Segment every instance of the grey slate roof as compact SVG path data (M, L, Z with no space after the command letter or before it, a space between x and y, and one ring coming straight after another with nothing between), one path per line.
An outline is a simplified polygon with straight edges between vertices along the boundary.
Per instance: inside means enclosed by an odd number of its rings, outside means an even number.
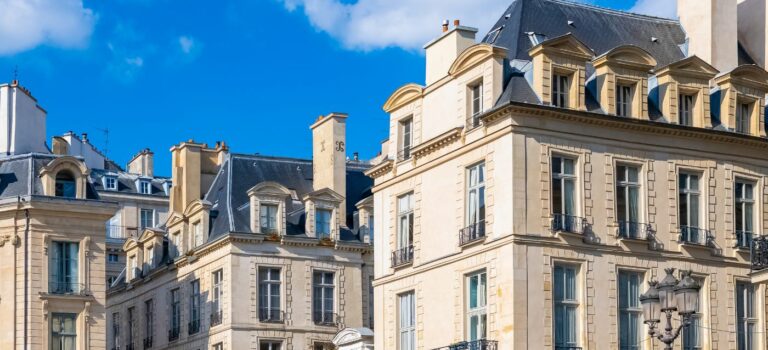
M29 154L9 156L0 158L0 198L33 195L44 195L43 185L39 175L41 168L56 158L61 156L50 154L29 153ZM86 199L98 199L98 194L89 182L86 189Z
M147 195L139 193L136 182L140 177L151 182L151 196L168 197L163 186L166 182L170 184L171 180L166 177L143 177L139 175L130 173L123 171L113 171L101 169L91 169L90 179L94 188L96 191L113 192L125 194L142 195ZM116 191L104 189L103 177L110 176L117 178L118 187Z

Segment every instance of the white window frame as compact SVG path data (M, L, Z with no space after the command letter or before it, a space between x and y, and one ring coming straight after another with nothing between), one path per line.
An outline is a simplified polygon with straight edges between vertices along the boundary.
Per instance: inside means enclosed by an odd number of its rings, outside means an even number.
M570 107L569 103L570 85L571 76L566 74L552 73L551 92L551 105L562 108L568 108Z
M414 219L413 196L413 192L409 192L398 197L397 202L398 215L397 232L397 250L407 248L413 245L413 235Z
M336 274L334 271L318 270L314 270L312 274L312 284L313 288L312 293L312 307L313 319L316 313L320 313L322 315L331 314L332 317L336 310L336 287L335 282ZM326 303L329 298L332 301L330 310L327 308ZM319 298L320 302L320 310L316 309L316 303ZM316 282L316 275L320 275L320 281ZM330 282L327 281L329 275L330 277ZM320 316L323 318L326 316Z
M467 201L466 210L466 219L465 226L484 223L486 213L485 212L485 180L487 176L485 169L485 162L481 162L469 167L466 170L467 176L467 188L466 197ZM473 207L475 212L472 212Z
M700 173L688 171L679 171L677 177L678 199L677 197L678 213L678 225L682 233L685 233L685 227L696 229L699 235L703 234L706 235L706 230L702 230L705 222L702 208L705 207L703 202L705 198L701 190L703 177ZM681 197L685 197L686 205L686 212L682 213ZM703 238L705 243L708 237L695 237L695 243L701 243ZM691 208L692 199L695 198L697 204L695 208ZM697 186L692 186L691 181L692 177L696 179ZM696 222L692 224L692 214L696 212ZM685 219L686 225L683 225L683 214L685 214ZM693 240L689 235L686 240Z
M475 127L479 125L479 116L482 115L483 109L483 82L484 81L480 80L468 85L469 97L469 113L472 127Z
M274 234L279 232L279 226L280 228L279 220L280 216L279 212L280 208L279 204L275 203L259 203L259 228L262 234Z
M398 350L417 350L415 330L416 332L416 310L415 291L408 291L398 295Z
M578 216L579 211L578 208L578 172L577 170L578 162L577 158L565 155L553 154L551 158L553 164L551 178L553 183L552 186L552 214L560 214L568 216ZM571 213L566 213L566 207L565 203L567 202L566 193L566 183L570 181L573 183L573 191L572 196L573 208ZM555 211L556 204L554 198L555 189L554 184L556 181L560 182L561 196L560 211L559 213ZM572 165L573 173L567 173L565 166L568 160L574 164ZM556 173L554 169L554 162L560 162L560 172Z
M192 238L193 248L195 248L204 244L204 238L203 227L201 223L201 221L197 221L192 224Z
M743 134L750 134L751 129L750 129L753 110L753 102L737 101L734 131Z
M756 218L757 216L755 194L756 186L754 181L748 180L741 178L737 178L734 184L734 230L738 240L745 240L739 243L749 243L754 235L757 224ZM741 194L739 197L739 187L741 187ZM748 210L752 213L750 215L746 214ZM737 214L740 208L741 215ZM746 237L739 237L740 234ZM748 248L749 244L744 245ZM741 223L741 229L738 228Z
M681 93L678 96L678 124L688 126L694 126L693 118L694 114L695 106L695 96L691 94Z
M736 310L737 334L737 346L739 350L751 350L756 349L758 345L759 331L757 330L759 326L758 317L759 311L757 305L757 289L754 285L747 281L740 281L736 281L735 288L736 297L734 301ZM744 344L741 343L742 333L744 337ZM747 331L751 328L751 332Z
M140 227L142 230L146 228L151 228L155 226L155 215L156 213L154 209L150 208L140 208L139 213L139 221ZM149 217L150 219L149 223L151 224L145 226L145 213L150 213Z
M411 150L413 146L413 131L414 119L412 115L408 117L403 119L398 122L398 130L400 138L398 148L398 160L406 160L411 158Z
M266 309L270 314L276 310L278 314L282 311L282 270L280 267L266 266L260 266L258 270L259 296L259 313ZM275 296L278 298L277 305L273 305L272 300ZM272 287L276 285L277 289L276 296L273 292ZM266 305L262 304L266 297ZM266 296L262 295L266 290Z
M466 289L467 293L466 302L466 340L471 341L485 339L487 335L487 306L488 298L487 287L488 283L486 270L482 270L471 273L465 276ZM472 307L473 302L472 298L471 285L473 279L477 279L477 290L476 295L478 300L475 300L476 307ZM478 329L472 329L472 319L477 318L477 325ZM473 331L478 336L473 338Z
M619 333L619 346L623 349L642 349L642 339L644 336L644 332L642 308L640 303L639 298L644 280L644 273L636 270L626 270L622 269L618 271L616 281L619 284L616 289L618 295L617 298L619 312L617 322ZM626 345L621 344L622 338L621 318L623 314L636 317L636 328L635 333L636 338L635 345L630 344ZM629 295L622 295L621 290L621 277L623 274L636 276L638 278L635 291L627 291ZM627 300L627 306L622 308L622 297L630 298L633 300Z
M644 221L642 182L642 166L636 164L626 163L616 163L616 174L615 178L616 184L616 220L619 225L622 225L622 220L619 218L623 215L625 219L623 223L625 231L631 235L631 229ZM635 205L637 208L636 217L632 221L632 215L630 200L630 195L633 188L636 192L636 201ZM619 195L622 194L624 197L624 208L620 207ZM636 172L634 182L630 177L632 170Z
M552 298L554 304L553 321L553 332L556 347L575 348L579 346L580 314L580 303L581 295L579 285L579 267L572 264L560 263L556 263L553 269L553 277L552 288L553 293ZM577 315L573 324L566 325L574 328L565 330L568 334L561 334L562 330L558 329L558 314L567 315L567 310L572 310ZM558 268L562 271L572 270L573 280L572 282L573 288L572 294L573 298L568 298L567 291L567 281L560 281L558 275ZM563 288L563 297L561 300L557 294L559 281L566 283L560 287ZM566 339L564 343L557 343L564 340L559 337L572 338ZM564 274L564 278L567 278L567 274ZM562 313L557 312L562 309Z
M615 87L615 91L616 115L622 117L632 117L632 112L633 98L635 87L631 84L624 83L618 82Z
M117 178L113 176L105 176L104 179L104 187L106 190L115 191L117 190L118 186Z
M144 180L140 180L139 183L139 193L144 194L151 194L151 185L150 181Z
M259 341L259 350L282 350L282 341L274 340L263 340Z

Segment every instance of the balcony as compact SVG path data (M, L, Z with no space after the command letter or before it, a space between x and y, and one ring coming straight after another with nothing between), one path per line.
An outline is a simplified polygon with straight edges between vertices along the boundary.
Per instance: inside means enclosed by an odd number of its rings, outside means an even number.
M313 321L316 325L336 327L340 324L339 318L337 314L330 312L322 312L314 311L313 314Z
M179 339L180 333L180 327L178 326L174 327L172 327L168 332L168 340L169 342L174 341Z
M571 215L559 214L553 214L552 223L552 230L556 232L563 232L582 235L585 233L585 229L587 225L585 218L575 216Z
M117 225L106 225L106 237L108 241L117 242L117 243L122 242L129 238L138 238L138 227L133 227Z
M753 237L751 248L751 269L753 272L768 269L768 236Z
M641 223L628 221L621 221L621 219L618 223L617 236L618 238L636 240L651 240L653 237L653 232L650 224Z
M199 319L197 320L193 320L189 322L188 323L188 334L190 335L198 333L200 330L200 321Z
M85 289L85 285L80 283L64 282L50 281L49 286L48 293L56 295L70 295L87 296L88 294Z
M223 313L220 309L219 311L212 312L210 316L210 323L211 327L219 325L223 322Z
M403 161L407 160L411 158L411 148L409 147L401 149L400 149L397 154L397 160L399 161Z
M750 249L753 240L754 234L753 232L745 231L736 231L736 238L737 242L734 248L741 249Z
M447 346L434 349L433 350L498 350L498 342L491 340L481 339L479 340L469 341L465 341L457 343Z
M153 338L154 337L150 336L143 339L143 343L144 349L151 349L153 345Z
M476 241L482 240L485 236L485 224L484 219L480 221L472 224L460 230L460 247Z
M557 350L582 350L582 347L566 345L555 345L554 349Z
M269 323L284 323L284 312L279 310L262 308L259 311L259 318L260 322Z
M136 350L134 344L131 342L130 342L126 345L125 350Z
M409 245L409 246L398 249L393 252L392 251L391 264L392 267L397 267L412 263L413 257L413 245Z
M707 247L712 245L714 238L709 230L688 226L680 226L680 235L679 242L685 244L701 246Z

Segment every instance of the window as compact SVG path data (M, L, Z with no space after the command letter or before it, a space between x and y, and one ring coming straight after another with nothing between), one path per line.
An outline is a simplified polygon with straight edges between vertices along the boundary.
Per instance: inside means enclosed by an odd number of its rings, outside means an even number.
M397 236L397 254L400 254L400 262L407 262L411 261L412 255L413 230L414 222L414 214L412 198L414 194L410 193L398 198L398 213Z
M278 216L278 205L270 204L260 204L260 223L261 233L266 234L273 234L278 232L277 218Z
M705 282L703 278L694 278L698 284L702 287L698 293L699 299L697 304L698 308L692 316L691 314L691 323L688 327L684 327L682 331L683 332L682 337L683 350L698 350L703 349L704 342L702 338L702 315L701 310L703 309L704 301L704 288Z
M619 236L626 238L645 238L639 224L640 220L640 210L639 195L640 189L639 174L640 172L638 167L626 165L618 165L616 172L616 204L617 216L619 227Z
M203 244L204 242L203 232L203 228L200 221L198 221L192 224L193 241L194 247L197 247Z
M213 345L213 350L224 350L224 348L223 343L218 343Z
M131 279L134 279L140 277L140 272L138 268L137 258L136 255L133 255L128 258L129 262L129 270L128 272Z
M117 279L116 276L109 276L107 279L107 286L108 288L114 284Z
M318 324L331 325L335 325L336 323L334 311L334 272L318 271L313 272L313 304L312 302L313 318L314 322Z
M483 96L482 81L469 86L470 98L470 113L472 124L470 124L474 127L479 126L479 116L481 115L483 106Z
M579 223L576 217L576 187L575 160L570 158L555 156L552 159L552 210L554 219L553 224L553 229L571 232L580 232Z
M188 331L190 335L198 332L200 328L200 304L201 300L200 291L200 284L199 280L195 280L190 283L190 318L189 327Z
M172 245L170 254L172 258L175 258L179 256L183 251L182 243L181 238L181 234L178 232L176 232L171 235L172 243L174 244Z
M259 346L259 350L281 350L281 347L282 343L278 341L261 341Z
M331 234L331 225L332 211L327 209L316 209L315 214L315 222L316 236L319 238L330 238Z
M154 209L140 209L140 228L142 231L146 228L151 228L155 226L154 221L154 213L155 215Z
M642 320L641 321L642 309L639 300L639 289L643 279L641 273L626 271L619 271L618 281L619 303L619 333L620 349L627 349L636 350L641 348Z
M113 313L112 318L112 330L113 348L118 349L119 349L121 344L120 337L120 314L118 313Z
M486 273L483 271L467 276L467 288L468 292L467 311L467 335L469 341L485 339L486 335L486 318L487 292Z
M171 311L169 329L169 341L178 339L180 331L181 317L181 308L180 291L178 287L170 291L170 297Z
M467 195L468 204L467 207L467 222L468 226L478 224L483 225L485 217L485 166L484 162L468 168Z
M372 214L368 216L368 229L370 244L373 244L374 242L374 214L373 216Z
M747 103L739 103L737 107L735 131L738 133L749 134L750 130L751 104Z
M64 170L57 172L55 180L55 197L76 198L76 188L75 177L71 172Z
M416 349L415 326L415 303L414 292L409 292L399 295L399 350L412 350Z
M147 270L154 268L155 264L154 259L154 246L150 246L146 251Z
M135 307L129 307L127 310L128 316L127 339L127 343L128 347L133 347L134 342L135 330Z
M77 316L76 314L62 313L53 313L51 319L51 349L62 350L77 350L76 331L76 322Z
M80 292L78 274L78 265L79 245L75 242L51 242L51 248L49 272L49 292L53 294L74 294Z
M679 176L679 220L681 232L681 241L692 243L702 243L706 238L698 228L700 227L700 205L699 200L700 196L699 187L699 176L693 174L681 173Z
M271 267L259 267L259 313L261 321L274 322L282 321L281 312L281 282L280 269Z
M144 316L145 320L144 325L145 323L145 339L144 342L146 349L148 344L150 348L151 346L154 329L154 303L152 299L148 299L150 300L145 301L145 314Z
M151 185L149 181L140 181L139 184L139 192L142 194L151 194Z
M108 256L108 262L113 263L118 263L119 261L119 255L114 253L109 253Z
M755 307L755 286L747 282L738 281L736 284L737 327L738 350L749 350L756 349L757 339L756 335L757 329L757 319Z
M374 277L372 274L369 278L368 289L368 301L369 313L368 311L369 324L368 328L374 329L374 325L375 313L374 309L375 305L374 300L374 289L373 285Z
M213 273L213 290L211 312L212 312L211 319L211 326L217 325L222 323L223 319L223 307L222 303L223 299L223 270L219 269Z
M737 239L737 247L750 248L754 231L754 192L752 183L737 180L735 187L735 213L734 211L735 228Z
M631 113L632 99L632 88L631 86L616 84L616 115L623 117L629 117Z
M114 177L108 176L104 178L104 187L108 190L117 190L117 179Z
M568 76L552 74L552 104L555 106L565 108L569 107L569 103L568 99L569 95L569 78Z
M693 126L693 119L694 97L691 95L680 94L678 102L678 116L680 125Z
M409 118L404 120L399 123L400 135L400 148L398 154L398 160L403 160L410 159L410 151L412 146L413 138L412 132L413 124L413 118Z
M578 347L578 314L579 304L576 279L577 271L575 267L571 266L564 266L556 265L554 269L554 308L555 318L554 323L555 347L567 349Z

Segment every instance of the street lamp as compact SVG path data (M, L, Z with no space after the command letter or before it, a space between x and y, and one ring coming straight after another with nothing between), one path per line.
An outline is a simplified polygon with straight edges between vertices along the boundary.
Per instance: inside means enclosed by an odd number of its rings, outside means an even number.
M698 308L699 292L700 286L691 276L691 271L681 271L681 280L674 277L675 268L667 268L665 278L660 282L650 281L648 290L639 297L641 303L643 307L644 321L649 327L648 335L658 339L666 345L665 349L673 349L672 345L679 335L683 328L691 325L691 317ZM680 315L681 321L679 326L674 330L671 323L672 316L675 311ZM656 328L661 319L662 313L666 318L666 325L663 331Z

